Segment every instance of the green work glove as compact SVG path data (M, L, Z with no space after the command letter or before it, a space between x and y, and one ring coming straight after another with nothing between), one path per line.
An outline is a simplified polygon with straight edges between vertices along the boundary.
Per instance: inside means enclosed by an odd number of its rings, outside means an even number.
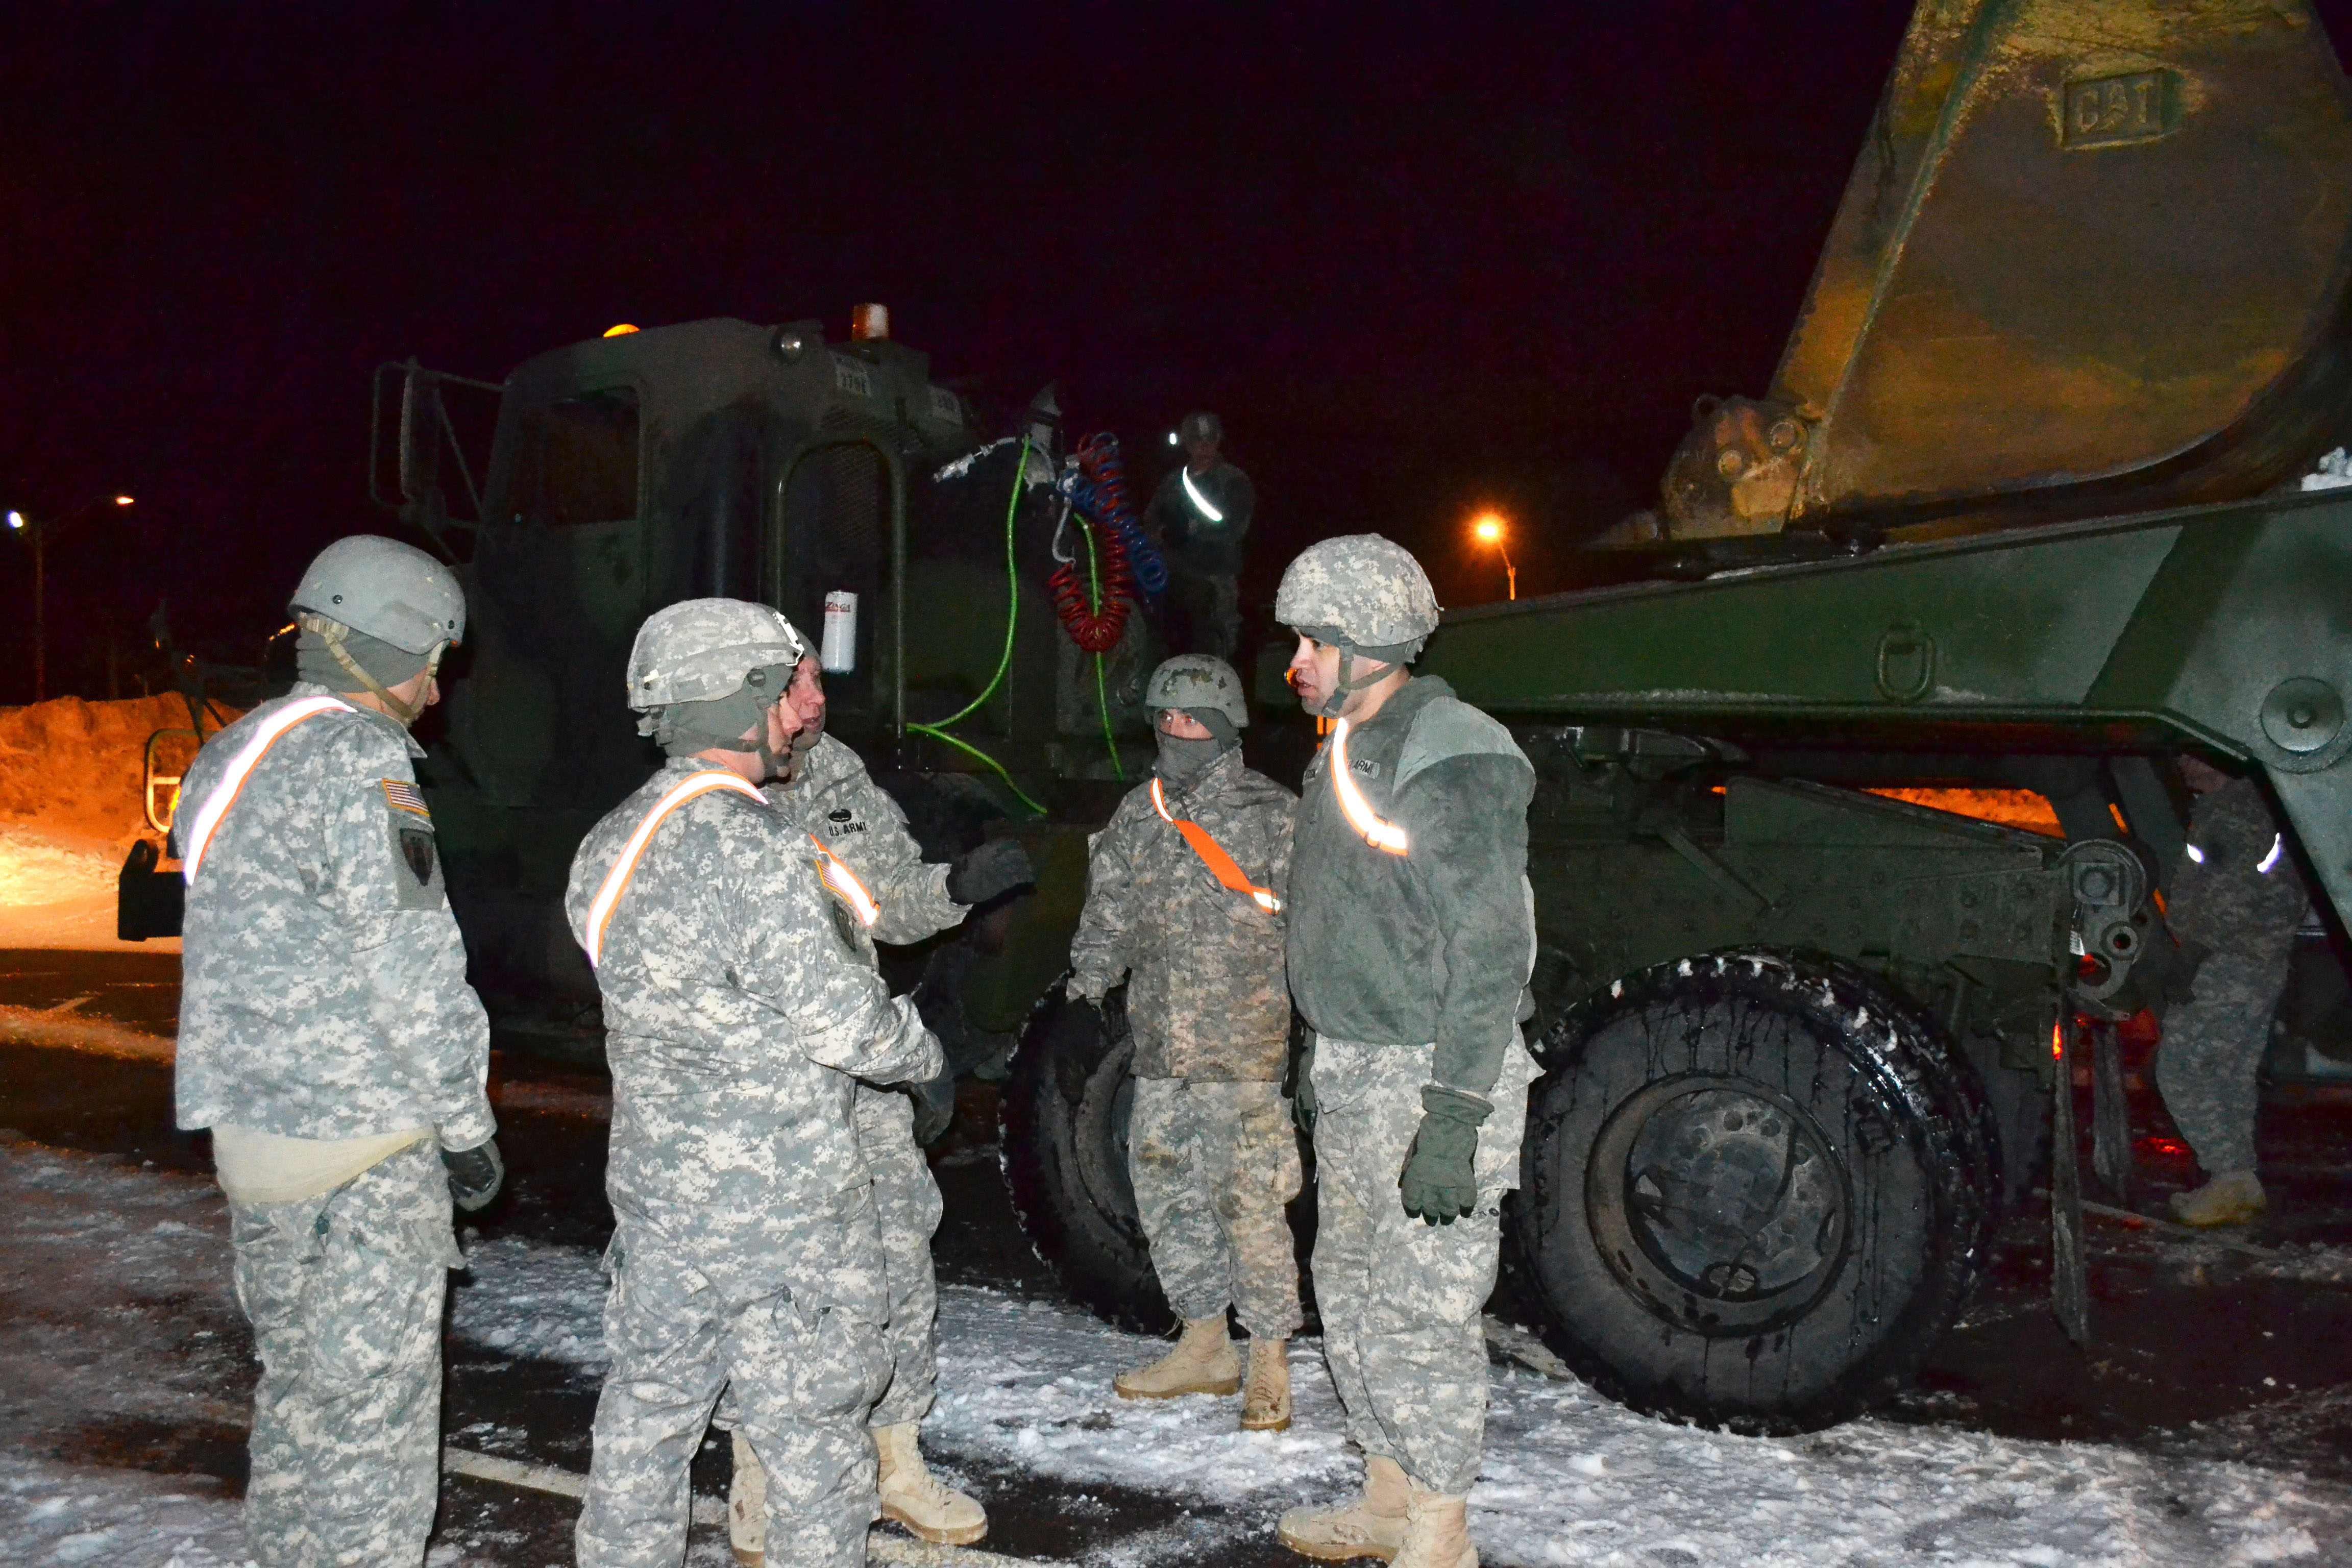
M1432 1083L1421 1090L1424 1114L1407 1155L1399 1182L1403 1212L1430 1225L1446 1225L1472 1212L1476 1206L1478 1191L1475 1170L1479 1129L1493 1109L1488 1102L1462 1091Z
M1315 1037L1309 1032L1307 1045L1297 1061L1292 1109L1295 1121L1300 1131L1312 1141L1318 1110L1312 1079L1315 1058Z

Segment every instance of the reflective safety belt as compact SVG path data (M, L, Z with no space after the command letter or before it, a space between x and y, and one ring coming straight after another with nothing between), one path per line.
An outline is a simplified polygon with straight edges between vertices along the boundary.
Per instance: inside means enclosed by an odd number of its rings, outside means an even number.
M812 832L809 837L819 854L819 878L824 886L848 906L863 926L871 928L878 917L878 904L855 872Z
M1160 779L1155 776L1150 784L1153 805L1162 819L1173 825L1219 883L1229 889L1248 895L1259 907L1270 913L1279 912L1282 903L1270 889L1252 884L1239 866L1205 829L1193 821L1175 818L1167 809Z
M619 901L656 831L671 813L697 797L719 790L730 790L767 805L766 795L730 772L708 771L693 773L666 792L626 841L622 852L604 877L588 910L583 945L592 968L599 965L605 931Z
M1372 846L1392 855L1402 856L1408 853L1409 842L1406 831L1375 815L1349 774L1346 748L1349 721L1341 717L1336 721L1330 742L1330 769L1335 796L1347 820Z
M299 700L281 708L257 725L255 732L229 763L223 778L196 811L184 847L182 871L184 884L193 885L211 839L229 807L233 805L247 778L268 751L283 734L310 719L330 711L355 711L351 705L332 697L321 696Z
M1184 490L1192 504L1208 521L1223 522L1223 512L1212 504L1194 483L1188 468L1179 469Z

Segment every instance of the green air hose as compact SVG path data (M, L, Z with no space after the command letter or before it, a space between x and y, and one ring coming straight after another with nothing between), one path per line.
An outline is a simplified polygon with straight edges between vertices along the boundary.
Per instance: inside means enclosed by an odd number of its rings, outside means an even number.
M1041 816L1048 810L1023 791L998 760L947 732L948 729L972 714L993 696L1003 680L1013 657L1020 593L1014 554L1014 524L1031 441L1024 437L1016 463L1005 516L1006 561L1008 582L1008 607L1003 647L997 668L983 691L957 713L934 724L908 721L905 729L932 737L971 755L993 771L1022 803Z
M1105 674L1105 655L1098 652L1092 655L1099 710L1102 718L1104 737L1116 778L1123 784L1125 775L1118 751L1108 705ZM1091 527L1082 527L1088 554L1089 574L1090 614L1100 614L1102 596L1097 574L1096 545Z

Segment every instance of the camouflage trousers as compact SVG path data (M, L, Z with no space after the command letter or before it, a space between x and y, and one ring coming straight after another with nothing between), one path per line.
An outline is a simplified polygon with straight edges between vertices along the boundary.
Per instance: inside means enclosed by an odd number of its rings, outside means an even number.
M1404 1214L1397 1183L1423 1113L1419 1091L1430 1079L1434 1047L1384 1046L1317 1037L1314 1068L1318 1218L1313 1269L1328 1360L1351 1440L1367 1454L1396 1461L1416 1489L1450 1495L1465 1494L1478 1477L1487 1395L1487 1360L1481 1312L1496 1274L1501 1194L1515 1185L1532 1061L1516 1041L1510 1047L1475 1161L1481 1199L1473 1215L1436 1227Z
M1155 1271L1171 1307L1185 1321L1222 1316L1231 1305L1252 1338L1288 1339L1301 1324L1297 1257L1285 1206L1301 1190L1301 1164L1288 1102L1271 1082L1196 1082L1180 1079L1147 1078L1136 1079L1129 1138L1129 1173Z
M771 1561L798 1568L860 1568L868 1527L878 1515L875 1453L865 1422L887 1374L879 1326L882 1258L870 1188L841 1194L833 1214L796 1215L790 1240L763 1240L755 1255L713 1256L719 1237L670 1236L624 1216L607 1260L612 1278L604 1320L611 1363L594 1417L592 1470L575 1538L580 1568L676 1568L684 1558L690 1505L688 1469L723 1388L729 1393L741 1434L765 1472Z
M2261 941L2214 952L2199 966L2194 978L2194 1000L2173 1005L2166 1015L2157 1062L2158 1085L2167 1108L2208 1175L2255 1168L2254 1131L2258 1098L2257 1072L2267 1047L2272 1020L2286 982L2293 931L2260 933Z
M905 1094L860 1083L854 1111L859 1148L871 1174L880 1241L888 1319L881 1330L888 1368L887 1388L866 1420L875 1428L919 1422L937 1399L936 1325L938 1299L929 1244L943 1214L940 1193L912 1132L913 1105ZM764 1482L759 1459L737 1420L731 1391L719 1414L719 1425L734 1426L730 1517L731 1544L748 1553L764 1551Z
M230 1205L236 1288L264 1367L255 1395L245 1520L248 1546L261 1568L307 1568L421 1563L437 1504L442 1329L449 1269L462 1263L452 1235L450 1197L436 1144L429 1139L398 1152L324 1196L288 1203Z

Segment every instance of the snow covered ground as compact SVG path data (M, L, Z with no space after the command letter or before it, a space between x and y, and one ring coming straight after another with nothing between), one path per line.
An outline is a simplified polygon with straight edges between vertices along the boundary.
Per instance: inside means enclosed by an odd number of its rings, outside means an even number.
M2352 1563L2352 1494L2292 1472L2101 1446L2032 1444L1953 1429L1865 1421L1801 1438L1748 1439L1665 1426L1618 1409L1574 1383L1497 1368L1486 1470L1472 1503L1486 1561L1519 1564L1961 1564L2090 1565ZM72 1461L77 1432L193 1429L233 1438L247 1385L229 1282L223 1208L210 1183L9 1141L0 1153L0 1562L198 1568L242 1561L236 1505L190 1479ZM977 1289L950 1288L942 1300L942 1399L926 1439L948 1468L983 1479L1014 1472L1179 1501L1196 1510L1185 1530L1121 1531L1108 1518L1095 1560L1111 1564L1213 1560L1220 1538L1256 1554L1282 1509L1343 1489L1358 1472L1338 1436L1338 1411L1312 1342L1295 1348L1299 1421L1285 1435L1234 1431L1232 1400L1130 1404L1110 1395L1109 1376L1154 1349L1071 1308ZM457 1337L499 1356L598 1368L603 1283L593 1251L502 1238L475 1242L453 1306ZM500 1423L457 1435L483 1449L531 1458L531 1433ZM505 1559L436 1550L436 1568Z

